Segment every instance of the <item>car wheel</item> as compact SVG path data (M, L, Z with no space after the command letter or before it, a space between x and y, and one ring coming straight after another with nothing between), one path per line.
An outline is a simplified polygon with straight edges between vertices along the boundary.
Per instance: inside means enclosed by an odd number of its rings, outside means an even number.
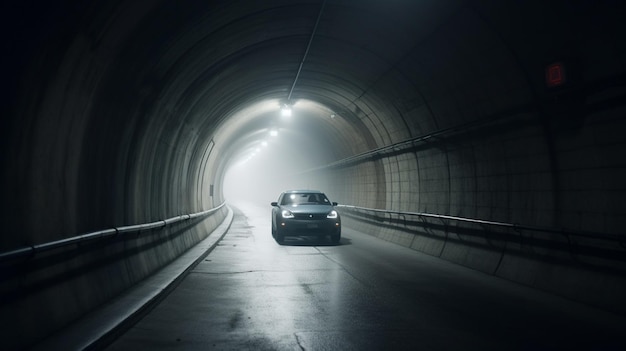
M284 242L284 236L279 234L277 234L275 238L275 239L278 243L282 245Z
M282 245L284 242L284 235L277 230L275 230L274 237L274 238L276 241L278 243Z
M338 244L340 241L341 237L341 233L340 232L338 233L331 234L330 239L331 237L331 242L334 244Z

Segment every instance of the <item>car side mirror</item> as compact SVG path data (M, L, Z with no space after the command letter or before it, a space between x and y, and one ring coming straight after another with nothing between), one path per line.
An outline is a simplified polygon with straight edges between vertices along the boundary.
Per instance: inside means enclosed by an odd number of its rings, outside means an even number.
M336 202L332 202L333 207L334 206L338 206L338 203Z
M275 207L279 205L278 204L277 202L271 202L271 206Z

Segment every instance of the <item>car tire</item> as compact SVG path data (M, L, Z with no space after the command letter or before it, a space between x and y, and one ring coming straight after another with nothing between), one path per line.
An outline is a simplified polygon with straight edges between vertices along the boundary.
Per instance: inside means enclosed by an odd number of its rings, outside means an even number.
M332 243L334 244L338 244L340 242L341 238L341 233L339 232L340 233L331 234L330 237Z
M275 238L276 242L282 245L284 242L284 236L279 234L277 234Z
M276 241L278 243L282 245L284 242L284 235L277 230L275 230L274 237L274 238Z

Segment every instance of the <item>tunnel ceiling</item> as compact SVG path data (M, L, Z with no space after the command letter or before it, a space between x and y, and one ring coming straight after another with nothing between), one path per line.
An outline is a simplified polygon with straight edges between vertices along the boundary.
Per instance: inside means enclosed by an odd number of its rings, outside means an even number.
M383 4L375 1L363 2L278 1L257 3L243 2L226 2L216 5L194 4L183 9L178 5L165 4L146 14L138 26L122 60L122 64L135 61L139 72L150 69L138 84L143 89L159 95L155 111L176 111L176 119L197 127L204 139L216 135L215 127L249 106L269 100L277 100L276 109L282 102L295 104L300 100L309 100L325 106L334 115L346 120L352 129L347 132L330 127L319 127L340 135L328 137L339 158L378 146L360 120L373 112L374 104L395 101L382 96L363 97L413 48L416 30L423 30L425 24L409 13L417 13L415 3L403 1L392 4ZM441 8L421 7L419 12L425 20L444 17L456 7L452 4ZM172 22L172 13L182 18ZM245 128L246 118L241 118L239 123ZM160 92L153 91L152 85L159 86ZM146 46L155 51L145 51Z

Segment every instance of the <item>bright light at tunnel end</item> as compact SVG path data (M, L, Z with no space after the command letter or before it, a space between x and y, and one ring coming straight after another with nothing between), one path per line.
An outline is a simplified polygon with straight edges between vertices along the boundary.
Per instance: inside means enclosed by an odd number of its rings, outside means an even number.
M301 120L317 118L322 123L339 116L330 108L314 101L306 100L281 100L276 99L260 101L233 114L216 135L215 142L230 143L238 145L229 158L224 175L224 195L230 201L248 201L252 199L265 203L269 199L274 199L287 186L284 179L277 180L276 174L293 174L322 163L322 155L317 153L317 141L310 131L302 130ZM295 187L301 187L297 180L288 180ZM303 159L301 155L305 153L313 156ZM294 138L298 139L294 146ZM297 115L297 120L292 119Z

